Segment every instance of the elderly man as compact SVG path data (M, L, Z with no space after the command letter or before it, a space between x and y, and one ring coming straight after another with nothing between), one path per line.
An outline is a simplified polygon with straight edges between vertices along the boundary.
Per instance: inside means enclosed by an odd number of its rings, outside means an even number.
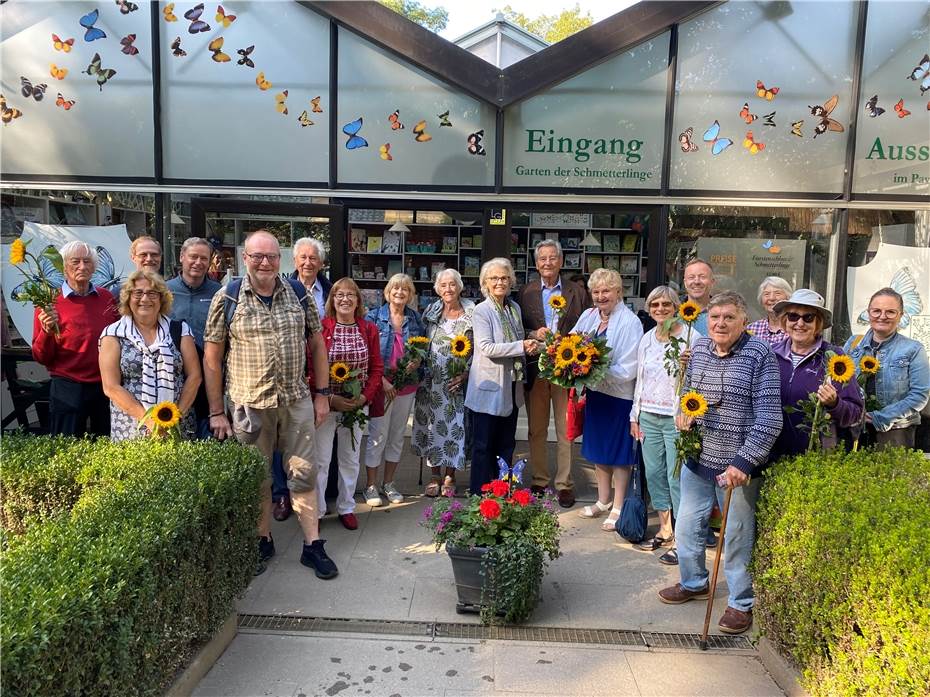
M588 305L585 290L579 285L560 276L563 260L562 248L557 240L542 240L536 246L534 252L536 266L541 279L527 283L520 294L519 302L527 337L542 341L552 331L568 333ZM528 433L532 474L532 491L540 494L550 483L547 441L550 418L550 403L554 411L557 441L555 486L560 506L567 508L574 505L575 498L571 468L571 443L566 436L566 415L568 396L567 390L538 377L537 361L528 361ZM550 306L552 296L562 296L567 303L560 315Z
M691 260L685 265L683 282L689 300L701 307L701 312L693 327L703 336L708 336L708 321L707 308L715 282L715 278L712 266L702 259L696 258Z
M270 466L274 451L283 453L292 500L304 535L301 563L314 569L319 578L328 579L337 576L337 567L324 551L324 541L319 538L316 504L316 474L312 461L315 427L329 412L328 364L316 305L299 284L279 279L281 250L275 236L261 229L247 237L242 258L247 272L244 278L230 283L214 296L206 322L204 337L204 364L210 412L210 426L219 440L234 434L240 442L256 444ZM262 486L262 513L259 525L259 574L275 552L270 530L272 507L270 480ZM306 364L308 347L317 379L315 395L311 400L306 378ZM223 398L223 367L228 339L227 387L232 409L232 421L227 415Z
M67 243L60 249L65 280L52 308L47 311L35 309L32 352L35 360L44 365L51 375L49 412L51 433L78 436L87 434L106 436L110 435L110 416L109 401L103 391L99 367L98 340L104 328L119 319L113 295L105 288L95 288L90 280L98 264L96 249L84 242L75 240Z
M663 603L676 604L709 597L708 578L705 562L705 539L711 510L715 501L722 507L726 489L733 488L725 533L724 569L729 592L728 607L719 621L721 631L732 634L742 633L751 626L754 597L751 576L748 568L755 536L755 508L760 482L758 476L768 463L770 452L782 428L779 367L767 343L746 333L747 307L743 297L732 291L724 291L712 298L708 305L709 338L698 339L686 372L686 389L701 394L708 404L706 414L695 419L703 442L698 459L689 459L681 472L681 508L676 524L681 582L658 592ZM694 425L694 419L684 414L679 417L679 426L684 430Z
M319 313L321 317L325 314L324 309L332 282L320 273L326 261L326 254L322 244L319 240L305 236L295 241L293 245L293 253L295 270L292 277L301 281L316 302Z

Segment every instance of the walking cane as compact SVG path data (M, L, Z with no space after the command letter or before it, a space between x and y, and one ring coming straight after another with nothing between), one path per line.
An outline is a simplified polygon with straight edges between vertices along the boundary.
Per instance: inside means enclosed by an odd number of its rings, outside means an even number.
M715 591L717 583L720 561L724 547L724 540L728 514L733 488L728 486L723 509L720 533L718 539L716 549L716 553L711 580L709 588L710 595L707 604L707 609L701 638L699 646L701 650L707 650L707 640L713 605Z

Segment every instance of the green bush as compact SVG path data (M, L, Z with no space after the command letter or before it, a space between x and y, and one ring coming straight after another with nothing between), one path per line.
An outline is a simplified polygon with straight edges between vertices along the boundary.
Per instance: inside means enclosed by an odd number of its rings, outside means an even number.
M930 465L921 452L898 450L806 454L775 465L763 485L758 510L758 536L753 564L761 629L802 669L805 686L812 695L930 695L930 546L926 543L930 524Z
M17 437L4 440L4 491L15 491L21 510L36 510L29 502L46 500L41 490L48 479L28 477L36 470L25 464L30 452L59 465L61 490L69 492L66 459L72 457L70 480L80 493L69 509L70 493L49 497L48 515L33 518L10 516L22 534L7 531L2 559L0 636L4 687L10 694L72 695L161 694L198 645L208 640L233 609L233 600L250 582L255 565L255 527L259 512L259 493L266 467L257 451L230 443L150 441L119 443ZM7 469L7 457L17 464Z

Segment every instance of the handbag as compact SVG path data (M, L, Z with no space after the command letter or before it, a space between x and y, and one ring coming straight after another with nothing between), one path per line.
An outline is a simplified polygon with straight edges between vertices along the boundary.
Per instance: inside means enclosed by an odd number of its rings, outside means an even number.
M579 398L574 387L569 390L569 398L567 403L566 426L566 436L569 441L573 441L583 434L585 403L586 405L586 396L583 395Z
M623 504L620 516L615 525L616 532L622 537L628 541L635 544L643 540L646 536L647 524L648 519L646 505L642 495L639 478L638 456L633 465L629 484Z

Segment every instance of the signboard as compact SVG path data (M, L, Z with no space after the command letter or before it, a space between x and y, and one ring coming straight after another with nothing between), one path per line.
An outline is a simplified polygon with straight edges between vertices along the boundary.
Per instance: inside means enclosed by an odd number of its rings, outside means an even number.
M592 214L574 213L541 212L531 214L531 227L570 229L585 229L592 227Z

